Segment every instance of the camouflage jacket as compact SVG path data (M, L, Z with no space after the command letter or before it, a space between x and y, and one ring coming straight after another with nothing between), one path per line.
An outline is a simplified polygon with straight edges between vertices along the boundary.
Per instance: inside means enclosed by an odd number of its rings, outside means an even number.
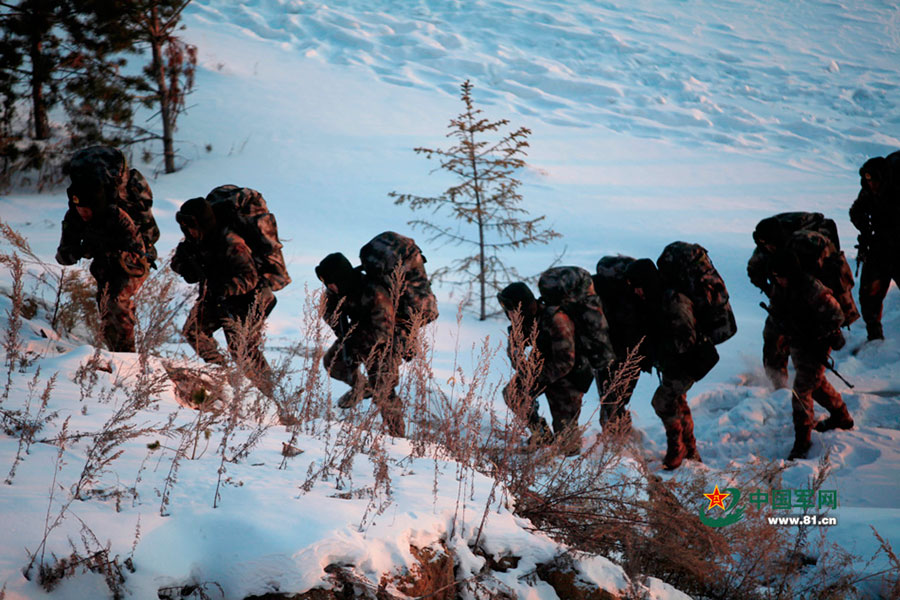
M771 290L769 279L770 274L769 269L769 263L773 255L764 248L757 246L754 250L747 264L747 274L752 284L767 295L769 295Z
M367 277L364 281L357 305L348 307L351 311L351 330L345 340L345 346L350 354L360 360L365 360L376 346L385 347L393 342L396 350L403 350L399 346L404 340L398 336L396 306L389 289ZM352 319L355 311L355 320Z
M859 232L860 251L870 256L880 259L896 260L900 259L900 198L891 198L889 194L883 194L875 195L866 190L862 190L851 207L849 213L851 221Z
M350 327L359 323L360 319L360 294L342 294L326 289L323 299L322 317L339 339L343 339L348 334Z
M113 206L86 222L82 220L75 208L70 206L65 215L62 224L62 232L57 254L57 261L64 265L72 265L82 258L94 259L90 269L95 278L102 279L113 277L143 277L147 272L147 262L144 244L138 230L133 221L123 209Z
M176 248L171 264L172 269L183 277L187 283L201 283L200 294L211 299L248 294L256 289L260 281L250 248L242 238L231 230L225 229L221 234L199 243L185 239L180 242Z
M807 274L803 274L785 287L774 285L772 294L770 312L776 323L790 335L792 345L803 346L818 345L840 328L844 321L844 314L839 303L829 288L817 279Z
M664 363L668 360L688 352L701 341L702 335L697 328L697 320L695 315L693 302L685 295L667 288L663 293L661 302L655 346L657 350L657 363Z
M572 319L557 307L545 307L541 306L536 323L538 328L535 344L542 361L542 368L535 385L539 390L564 378L574 379L586 383L585 390L589 387L592 376L592 370L588 360L577 351L575 325ZM508 349L514 368L518 368L520 361L513 358L514 350L510 345ZM529 339L526 334L525 342Z
M689 377L695 381L701 379L718 361L718 355L712 342L701 330L698 326L694 303L686 295L671 289L665 289L654 312L651 306L647 317L649 333L647 343L653 364L658 370L672 377Z

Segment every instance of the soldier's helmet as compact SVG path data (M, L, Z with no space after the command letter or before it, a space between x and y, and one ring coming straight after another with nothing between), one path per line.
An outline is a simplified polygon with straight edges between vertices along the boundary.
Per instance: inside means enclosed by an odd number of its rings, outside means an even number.
M349 260L340 252L330 254L323 259L315 268L315 272L317 276L325 285L336 284L339 291L348 292L352 286L356 271Z
M127 162L122 152L113 147L99 145L85 148L76 152L64 167L64 172L70 177L71 185L67 190L71 202L75 205L85 205L91 208L101 208L103 204L113 202L124 191L127 169Z
M497 299L504 311L513 312L520 309L523 313L530 313L529 309L536 301L535 297L528 285L523 282L516 282L507 286L497 294Z
M887 160L883 157L876 157L868 160L863 164L859 171L861 179L861 186L866 189L876 192L884 178L887 168Z

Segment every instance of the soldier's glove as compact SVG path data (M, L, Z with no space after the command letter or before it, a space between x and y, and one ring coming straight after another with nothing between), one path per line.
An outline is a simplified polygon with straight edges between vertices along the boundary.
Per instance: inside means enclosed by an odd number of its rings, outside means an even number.
M55 260L61 265L68 266L77 263L80 257L70 250L59 247L55 256Z
M831 349L839 350L845 346L846 341L841 331L837 329L827 336L826 340Z
M142 277L148 273L148 267L146 259L140 254L133 252L128 252L124 251L119 253L118 259L118 263L123 272L131 277Z

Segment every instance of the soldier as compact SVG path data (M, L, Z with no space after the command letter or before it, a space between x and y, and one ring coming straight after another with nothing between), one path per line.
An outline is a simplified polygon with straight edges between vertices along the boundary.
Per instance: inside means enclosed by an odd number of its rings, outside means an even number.
M871 158L860 168L861 190L850 210L851 221L859 231L857 261L862 263L862 274L859 293L860 307L867 329L868 340L884 339L881 321L883 302L892 280L900 286L900 181L896 181L900 173L900 150L886 157Z
M638 310L637 300L625 276L626 268L636 260L631 257L619 255L617 256L605 256L598 261L596 273L593 278L595 290L601 299L609 326L611 344L616 357L609 370L596 370L595 376L602 403L600 410L600 422L602 426L617 420L623 428L629 429L631 425L631 415L627 407L638 381L638 373L623 383L624 387L616 391L616 397L603 399L612 378L625 365L628 355L637 347L640 352L640 369L649 373L653 369L645 321Z
M663 461L664 467L669 470L678 468L684 459L702 461L696 446L693 420L686 396L693 384L703 378L718 361L718 355L713 344L698 326L693 302L685 295L665 286L655 264L649 259L639 259L626 268L626 278L637 299L636 307L648 329L647 349L653 363L661 375L660 383L652 398L651 405L662 421L666 432L667 451Z
M117 149L106 146L94 146L76 152L65 168L72 183L67 189L68 209L63 220L61 240L55 258L60 265L71 265L83 258L93 259L89 269L96 282L98 303L104 341L110 350L118 352L135 352L134 326L136 322L133 297L148 275L149 266L155 266L156 252L154 245L160 235L151 211L152 195L144 177L135 169L128 170L124 155Z
M347 340L353 328L360 325L363 310L360 305L363 282L363 275L360 268L354 268L348 259L341 253L332 253L325 257L315 269L317 277L326 286L323 309L323 318L333 331L337 338L324 355L323 362L330 376L349 385L351 389L338 399L338 406L343 409L351 408L362 399L371 397L371 390L360 373L360 367L365 357L358 357L347 345Z
M790 355L796 371L793 388L792 405L795 441L787 460L805 458L811 445L811 432L814 426L816 430L822 432L837 428L851 429L854 423L840 395L825 378L825 369L831 349L840 349L845 344L840 328L844 320L844 312L831 290L814 277L803 271L797 258L791 251L781 251L772 259L771 268L774 281L771 300L771 315L781 329L787 332L790 342ZM815 422L813 400L828 410L830 416L819 423Z
M401 438L406 434L402 411L402 403L395 390L399 377L399 369L406 340L397 318L397 306L391 291L378 278L362 273L359 268L354 268L342 254L334 253L325 258L316 268L317 275L327 287L324 316L332 326L338 338L325 354L324 364L330 375L350 385L351 389L338 399L339 408L349 409L364 398L373 398L381 413L383 422L390 435ZM362 379L359 369L365 363L368 379Z
M843 253L839 248L839 241L835 223L820 213L793 212L780 214L761 220L752 235L757 246L748 262L747 271L752 283L770 297L773 283L770 264L776 253L786 248L801 259L801 267L830 287L841 306L845 316L843 325L848 326L860 317L852 296L853 277ZM788 388L788 374L787 367L790 354L790 341L785 331L777 325L770 315L766 319L763 331L763 363L766 374L776 389Z
M529 446L550 443L554 434L560 437L568 428L577 427L583 396L589 388L593 379L592 367L585 353L579 351L575 319L557 306L549 306L542 301L536 300L526 284L519 282L509 285L498 294L498 300L511 321L514 312L519 311L522 316L522 329L528 336L519 341L512 335L509 351L515 372L503 392L505 403L516 411L516 405L524 405L527 424L532 433ZM516 348L516 344L528 344L531 338L542 360L539 373L528 373L525 358L517 355L525 348ZM548 429L545 421L538 415L537 397L542 394L547 398L552 418L553 434ZM573 439L570 446L563 451L568 457L580 453L580 439Z
M198 298L190 312L183 328L185 339L204 361L220 365L226 362L213 335L220 327L224 330L230 353L246 370L246 375L261 392L268 395L272 394L274 383L271 370L260 348L264 321L276 304L276 299L265 279L260 276L254 257L246 241L226 225L219 223L210 203L205 198L193 198L183 203L175 217L185 237L178 245L171 263L172 269L190 283L199 283Z

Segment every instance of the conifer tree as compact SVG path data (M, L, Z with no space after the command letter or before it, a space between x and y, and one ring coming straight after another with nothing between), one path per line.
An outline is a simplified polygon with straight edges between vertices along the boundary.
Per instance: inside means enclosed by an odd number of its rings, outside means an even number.
M175 34L182 26L180 21L183 11L191 0L136 0L130 3L130 18L136 29L136 34L141 43L150 49L151 59L144 69L139 89L142 94L141 99L145 106L156 109L160 117L162 133L154 136L162 141L165 173L175 172L174 132L177 128L177 118L186 109L185 98L193 87L197 56L197 47L184 42ZM153 135L146 128L143 133Z
M526 166L525 157L531 131L525 127L500 135L501 130L509 125L509 120L491 121L481 116L482 110L475 108L472 96L473 85L467 80L461 86L461 97L466 109L450 121L448 137L454 139L454 144L445 149L415 148L415 152L440 161L440 168L456 176L458 183L444 191L440 196L428 197L391 192L396 204L407 204L412 210L429 209L433 215L443 214L457 221L456 226L443 221L419 219L408 222L414 227L429 233L432 241L442 241L471 248L471 254L455 260L447 267L435 271L432 278L467 287L477 287L478 311L480 321L487 318L487 297L511 282L522 279L514 268L507 265L501 257L503 252L538 243L544 244L561 235L544 225L544 216L530 218L526 210L521 207L520 181L515 176L516 172ZM487 139L492 133L502 136L497 142Z
M3 72L2 78L10 81L10 87L20 86L26 89L30 100L32 119L31 137L35 140L46 140L51 136L49 111L60 99L60 82L64 75L59 68L67 60L60 28L71 7L68 2L49 0L19 0L15 2L0 1L0 28L4 33L4 41L0 58Z

